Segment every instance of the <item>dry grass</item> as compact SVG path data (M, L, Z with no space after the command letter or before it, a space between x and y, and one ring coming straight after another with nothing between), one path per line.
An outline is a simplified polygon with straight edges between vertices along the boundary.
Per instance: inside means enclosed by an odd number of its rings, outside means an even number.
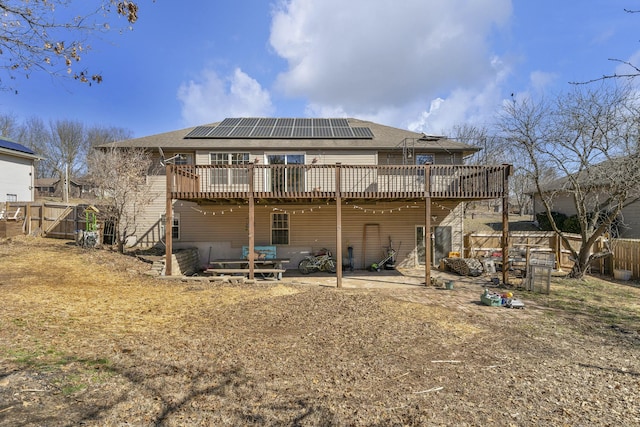
M337 289L321 286L266 282L235 286L195 282L175 282L150 278L140 273L149 267L134 258L105 251L86 251L62 241L24 238L0 243L0 289L3 307L0 311L0 426L27 425L427 425L439 424L472 425L618 425L640 423L640 312L638 287L595 280L583 283L555 281L551 297L522 294L528 306L524 311L487 307L477 304L483 283L459 282L453 292L431 288Z

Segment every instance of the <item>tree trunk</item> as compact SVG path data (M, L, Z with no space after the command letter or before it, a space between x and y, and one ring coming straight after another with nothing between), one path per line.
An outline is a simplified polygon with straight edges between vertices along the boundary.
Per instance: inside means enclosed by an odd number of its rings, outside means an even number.
M590 265L591 260L590 251L586 246L582 246L578 254L578 258L575 262L570 273L569 272L569 277L577 279L582 279L585 275Z

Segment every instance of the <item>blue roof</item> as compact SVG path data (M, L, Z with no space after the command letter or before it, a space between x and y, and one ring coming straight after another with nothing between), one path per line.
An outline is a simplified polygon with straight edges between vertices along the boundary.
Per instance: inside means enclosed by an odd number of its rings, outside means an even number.
M0 138L0 148L3 148L21 152L33 155L35 155L34 151L18 143L2 138Z

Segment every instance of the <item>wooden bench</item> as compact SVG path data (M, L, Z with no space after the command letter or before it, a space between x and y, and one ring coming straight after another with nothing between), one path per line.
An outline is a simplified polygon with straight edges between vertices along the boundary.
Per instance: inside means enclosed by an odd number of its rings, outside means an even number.
M207 273L214 274L240 274L245 275L249 273L249 261L245 259L221 259L210 261L209 266L206 270ZM290 261L288 259L264 259L262 260L254 260L254 275L256 274L260 275L264 278L271 278L282 279L282 274L287 270L282 266Z
M249 273L251 269L245 268L209 268L205 270L208 273L219 275L229 274L232 275L238 274L245 275ZM254 274L258 274L265 278L270 278L281 279L282 275L287 269L269 268L254 268Z

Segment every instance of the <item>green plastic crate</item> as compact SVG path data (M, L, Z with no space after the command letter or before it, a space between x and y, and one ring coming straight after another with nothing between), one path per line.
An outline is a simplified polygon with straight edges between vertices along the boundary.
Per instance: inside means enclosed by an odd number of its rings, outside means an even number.
M484 305L491 306L502 306L502 298L498 296L489 296L481 295L481 301Z

